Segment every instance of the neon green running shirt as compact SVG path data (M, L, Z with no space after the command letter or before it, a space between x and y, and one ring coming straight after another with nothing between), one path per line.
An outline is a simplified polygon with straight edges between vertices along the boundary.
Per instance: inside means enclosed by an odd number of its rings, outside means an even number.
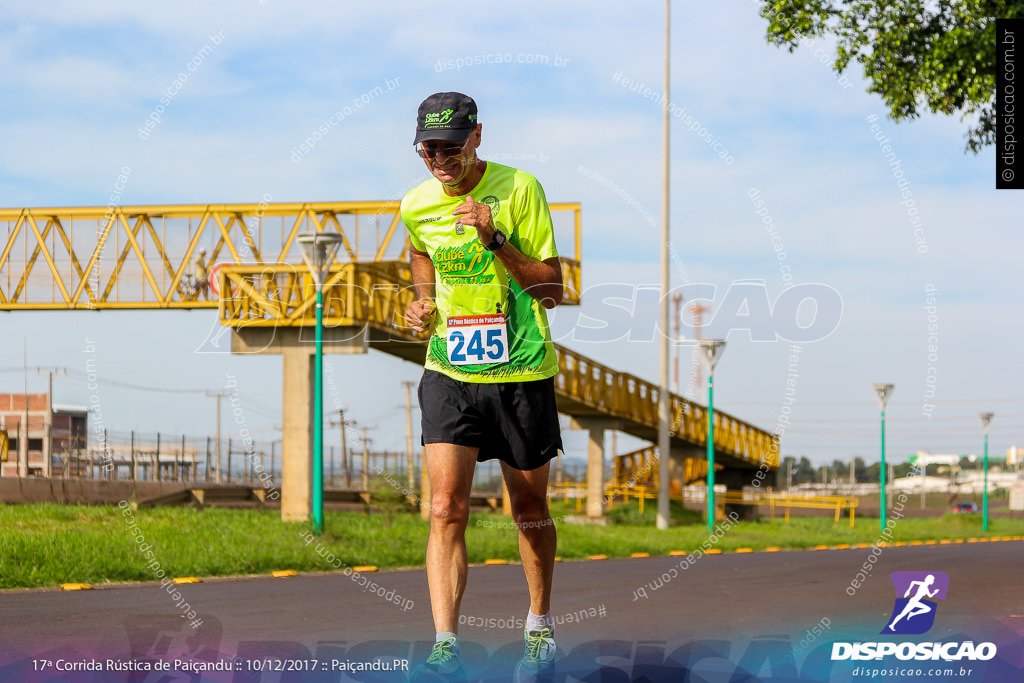
M432 177L409 192L402 200L400 212L414 248L430 255L435 270L436 324L428 346L425 369L438 371L460 381L486 383L529 381L548 378L558 373L556 353L552 343L545 310L539 302L521 289L491 252L484 249L473 226L456 225L453 211L466 200L466 196L448 196L438 180ZM493 225L506 235L508 241L526 256L542 261L557 256L551 216L542 186L532 175L488 161L483 177L470 194L476 202L490 206ZM482 329L471 327L475 323L493 323L495 314L505 314L505 336L493 326ZM507 353L507 363L490 359L505 357L501 352ZM459 321L470 327L458 327ZM456 318L449 327L449 318Z

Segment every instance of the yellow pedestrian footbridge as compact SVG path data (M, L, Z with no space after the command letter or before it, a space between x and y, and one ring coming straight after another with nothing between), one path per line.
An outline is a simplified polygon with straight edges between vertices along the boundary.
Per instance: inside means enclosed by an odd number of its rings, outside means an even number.
M414 296L408 264L408 241L398 213L399 201L360 202L278 203L161 206L0 209L0 231L7 231L0 255L0 310L216 309L220 323L238 334L264 327L269 335L295 328L312 328L315 320L315 288L295 241L299 233L332 230L343 237L324 290L324 325L341 334L358 335L364 350L375 349L416 363L424 360L425 338L405 326L404 311ZM658 386L558 345L560 372L555 381L560 411L579 420L604 420L609 427L654 442L658 431ZM714 411L716 468L747 470L778 468L778 437L726 413ZM672 446L686 449L679 485L699 479L708 429L706 408L677 395L670 397ZM581 294L581 209L578 203L552 203L552 210L565 287L565 304L579 304ZM657 462L653 446L643 456L632 454L616 459L616 473L634 473Z

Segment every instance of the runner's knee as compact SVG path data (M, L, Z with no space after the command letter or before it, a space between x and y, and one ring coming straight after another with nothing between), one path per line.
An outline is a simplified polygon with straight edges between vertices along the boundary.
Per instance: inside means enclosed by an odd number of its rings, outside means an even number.
M467 525L469 516L469 504L467 500L446 492L434 492L431 497L431 522L434 523Z
M530 495L519 495L512 498L512 515L515 522L520 529L539 528L550 523L550 515L548 510L546 498Z

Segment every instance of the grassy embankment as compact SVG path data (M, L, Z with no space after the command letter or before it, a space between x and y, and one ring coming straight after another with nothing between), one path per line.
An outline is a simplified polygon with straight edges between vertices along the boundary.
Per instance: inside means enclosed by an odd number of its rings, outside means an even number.
M279 512L232 509L157 508L134 511L129 518L116 506L39 505L0 506L0 588L56 586L66 582L101 583L156 580L132 532L136 527L167 576L222 576L268 573L275 570L318 571L334 569L304 538L309 525L281 522ZM604 527L568 524L563 518L576 510L556 502L551 507L559 533L559 556L567 561L597 554L623 558L639 551L662 556L674 550L694 550L709 536L698 514L676 507L673 511L673 528L662 532L654 528L654 505L647 505L642 518L635 505L618 505L608 513L612 523ZM416 515L392 511L388 515L327 511L322 545L348 566L374 565L382 569L422 566L428 526ZM756 551L771 547L787 550L876 542L880 532L878 518L858 518L856 528L851 530L845 517L836 525L830 517L793 518L788 526L780 520L734 524L714 546L727 553L746 547ZM975 537L1024 536L1024 520L992 519L988 535L981 531L981 515L946 516L938 519L900 519L895 526L895 541L907 542ZM517 534L506 517L494 514L473 514L467 533L470 563L481 563L490 558L518 561Z

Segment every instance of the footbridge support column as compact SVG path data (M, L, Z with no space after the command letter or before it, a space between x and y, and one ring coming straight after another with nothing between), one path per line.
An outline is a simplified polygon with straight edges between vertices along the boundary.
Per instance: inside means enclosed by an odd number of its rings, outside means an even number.
M703 464L706 460L706 449L696 446L687 445L683 446L673 446L670 451L671 458L669 463L670 483L670 495L675 496L681 495L682 488L692 484L699 484L703 482L706 469Z
M586 517L593 519L603 519L604 505L604 490L605 486L604 475L604 437L606 429L615 429L618 425L618 420L613 419L588 417L584 418L571 417L571 429L588 431L587 486L587 496Z
M232 354L280 354L283 358L283 433L281 479L281 517L283 521L305 521L311 518L313 474L313 440L314 424L313 407L315 340L313 326L284 328L254 327L232 330ZM332 327L324 329L323 354L341 354L366 353L367 341L364 327ZM325 379L324 394L325 412L333 406Z
M683 489L690 485L703 485L706 481L706 448L692 445L673 445L670 451L669 471L670 477L670 497L681 501L684 507L697 511L706 511L706 504L692 500L683 500Z
M742 492L745 487L757 486L760 492L767 492L769 487L774 485L775 472L770 470L759 478L758 473L764 470L752 469L727 468L716 472L716 482L725 486L729 492ZM749 521L757 518L757 507L752 505L744 505L729 504L725 505L716 505L716 516L720 514L728 515L735 512L740 520Z

